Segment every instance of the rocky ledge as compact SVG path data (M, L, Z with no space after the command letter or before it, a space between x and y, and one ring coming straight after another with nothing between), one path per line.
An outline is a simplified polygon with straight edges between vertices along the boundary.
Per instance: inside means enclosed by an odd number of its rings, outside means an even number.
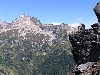
M69 35L69 38L71 42L73 48L72 53L74 57L74 59L78 67L76 68L75 75L78 75L83 73L85 75L99 75L100 73L100 2L98 2L93 10L94 10L95 13L98 19L98 23L94 23L93 26L92 24L90 29L85 29L85 27L83 23L82 26L79 27L79 31L72 35L73 34ZM87 64L86 66L87 62L91 62L92 64L87 66ZM82 69L84 68L85 68L83 72Z

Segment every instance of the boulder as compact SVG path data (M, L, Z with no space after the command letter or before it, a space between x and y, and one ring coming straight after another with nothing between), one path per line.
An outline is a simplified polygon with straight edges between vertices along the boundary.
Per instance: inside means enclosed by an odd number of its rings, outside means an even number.
M98 2L93 10L94 10L95 13L98 19L98 22L100 22L100 2Z
M69 35L69 39L71 43L73 48L72 53L74 57L74 59L76 63L76 64L81 65L79 64L84 64L88 62L98 62L100 59L100 2L98 2L94 9L94 11L98 19L98 23L92 24L90 29L85 29L85 25L84 24L80 24L83 25L79 28L82 28L74 34Z

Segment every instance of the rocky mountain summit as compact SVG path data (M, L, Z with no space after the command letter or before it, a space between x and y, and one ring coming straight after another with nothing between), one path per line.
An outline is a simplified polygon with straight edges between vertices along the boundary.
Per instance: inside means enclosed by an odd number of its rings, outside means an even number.
M26 35L26 34L30 34L30 33L43 35L44 37L47 36L48 36L50 42L51 41L54 39L59 39L57 38L61 39L62 36L61 31L65 31L66 34L70 34L75 32L78 30L72 27L68 26L68 24L65 24L63 23L59 25L47 24L43 24L36 18L35 18L24 14L20 16L10 23L8 23L4 21L0 21L0 33L3 32L5 32L11 30L15 30L13 32L17 31L16 32L20 35L18 36L23 36L24 39Z
M31 24L36 25L41 25L43 23L39 22L41 21L36 18L23 14L24 15L21 15L13 21L11 22L15 25L23 23L21 24L33 25Z

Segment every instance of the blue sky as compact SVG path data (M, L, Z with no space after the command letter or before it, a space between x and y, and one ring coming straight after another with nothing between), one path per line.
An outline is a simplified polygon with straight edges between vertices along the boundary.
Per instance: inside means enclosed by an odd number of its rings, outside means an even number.
M10 22L22 14L27 14L25 15L33 16L39 19L43 24L48 23L56 22L60 23L64 23L71 24L76 23L80 21L81 21L87 26L85 27L90 27L90 25L96 22L97 22L97 18L94 13L93 8L95 7L96 3L100 1L100 0L1 0L0 3L0 20L1 20L5 21Z

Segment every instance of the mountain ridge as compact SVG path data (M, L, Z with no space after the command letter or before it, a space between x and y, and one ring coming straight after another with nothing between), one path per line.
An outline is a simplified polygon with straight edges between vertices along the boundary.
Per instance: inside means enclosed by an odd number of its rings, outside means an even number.
M25 14L23 14L21 15L14 20L10 23L8 23L4 21L0 21L0 33L3 32L9 31L10 30L14 30L15 29L19 31L17 32L21 35L20 36L26 37L25 36L27 33L42 34L46 36L48 35L50 38L49 42L50 41L51 41L56 38L56 36L60 35L59 34L59 30L62 30L60 29L65 30L66 33L69 34L70 34L77 31L77 29L72 27L67 24L61 23L63 24L58 25L48 24L43 24L40 22L41 21L37 19L37 18L29 16Z

